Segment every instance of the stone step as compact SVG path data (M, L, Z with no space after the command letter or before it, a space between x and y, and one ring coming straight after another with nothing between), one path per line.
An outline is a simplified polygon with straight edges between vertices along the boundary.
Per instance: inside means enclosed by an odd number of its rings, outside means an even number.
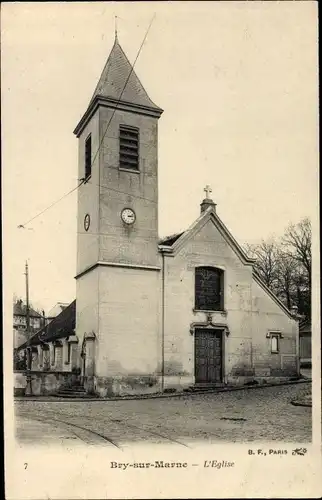
M191 386L185 391L190 392L205 392L212 391L216 389L224 387L220 384L209 384L207 385L202 385L198 386L198 385Z
M60 387L59 392L67 392L65 393L74 392L82 392L82 393L86 392L84 388L82 387L79 387L75 388L61 388Z
M61 398L68 398L73 399L77 398L86 399L94 398L97 396L90 394L85 393L87 392L60 392L60 391L56 393L55 396Z
M83 395L81 394L86 394L86 391L70 391L58 390L60 391L56 391L62 394L78 394Z

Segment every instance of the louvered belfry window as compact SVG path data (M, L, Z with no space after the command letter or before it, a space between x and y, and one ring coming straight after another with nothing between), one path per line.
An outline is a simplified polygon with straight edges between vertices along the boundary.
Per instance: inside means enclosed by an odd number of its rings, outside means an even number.
M223 298L223 281L224 275L223 270L212 267L197 267L195 270L195 309L197 310L216 311L224 309Z
M139 170L139 129L133 128L121 125L120 127L119 144L119 164L120 168L136 170Z

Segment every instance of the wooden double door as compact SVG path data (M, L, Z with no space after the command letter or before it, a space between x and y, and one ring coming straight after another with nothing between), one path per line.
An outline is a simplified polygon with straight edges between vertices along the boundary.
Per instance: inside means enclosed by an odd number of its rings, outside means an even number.
M219 329L209 329L204 328L200 329L195 329L195 383L221 383L223 379L223 347L222 345L223 331Z

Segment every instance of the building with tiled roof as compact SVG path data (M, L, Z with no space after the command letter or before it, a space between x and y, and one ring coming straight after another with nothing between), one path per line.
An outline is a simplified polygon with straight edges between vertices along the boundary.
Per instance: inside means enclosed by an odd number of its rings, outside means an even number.
M13 312L14 316L26 316L26 304L23 303L22 299L19 299L14 303L13 308ZM29 314L31 318L42 318L43 316L38 312L31 307L29 309Z
M46 325L31 336L31 338L19 346L18 351L31 347L33 352L33 369L64 371L71 371L72 351L71 353L72 346L78 342L75 336L76 308L76 302L75 300L65 308L54 318Z
M26 327L27 325L26 306L20 298L14 302L13 307L13 338L14 348L17 348L27 340L27 336ZM29 309L30 325L30 330L32 334L39 330L44 323L44 316L37 312L34 308L30 307Z

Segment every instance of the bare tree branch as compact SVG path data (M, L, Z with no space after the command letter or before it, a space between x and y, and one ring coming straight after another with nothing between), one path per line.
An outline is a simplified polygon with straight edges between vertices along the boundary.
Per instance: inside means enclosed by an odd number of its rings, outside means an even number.
M254 268L268 287L282 300L289 309L295 304L298 308L299 313L309 317L311 313L311 224L309 218L305 218L297 224L293 224L289 225L283 237L279 240L272 238L264 240L257 244L245 245L246 254L256 259Z

